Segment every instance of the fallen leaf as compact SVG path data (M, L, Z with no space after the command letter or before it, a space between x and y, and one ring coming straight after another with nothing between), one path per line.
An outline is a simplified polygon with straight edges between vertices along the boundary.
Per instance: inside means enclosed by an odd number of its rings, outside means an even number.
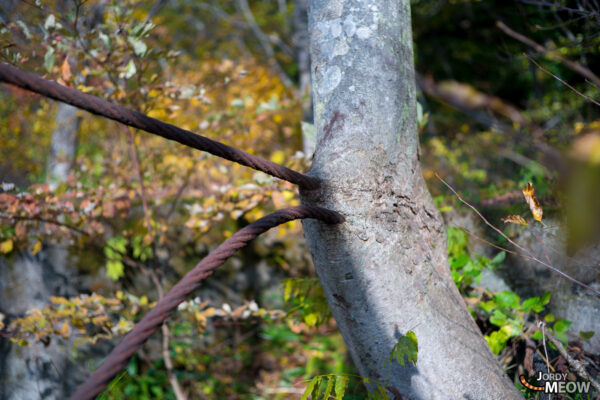
M535 220L542 222L543 211L539 202L536 198L534 194L534 190L531 183L530 181L522 191L526 201L529 206L533 216Z

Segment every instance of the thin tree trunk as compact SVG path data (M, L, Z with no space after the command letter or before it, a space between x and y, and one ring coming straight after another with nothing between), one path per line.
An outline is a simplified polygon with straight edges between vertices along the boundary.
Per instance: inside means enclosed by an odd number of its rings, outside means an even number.
M81 118L77 115L78 110L74 107L63 103L59 103L56 118L57 127L53 132L51 141L50 156L48 163L48 176L50 181L56 183L66 181L71 169L76 155L77 139L77 134L79 127Z
M340 227L329 227L314 221L303 221L308 244L330 306L356 365L362 375L382 382L391 392L415 399L515 399L522 398L498 364L469 313L450 276L444 226L423 180L418 160L415 82L409 0L375 0L367 2L340 0L311 0L309 12L315 123L317 131L317 147L310 175L323 179L323 187L316 191L302 193L304 203L320 205L341 212L347 219ZM396 362L386 363L395 343L410 330L415 332L419 343L418 362L402 367Z
M32 255L26 252L17 256L11 267L0 259L0 279L4 285L0 299L0 309L5 313L12 316L23 316L28 310L43 308L52 296L73 296L77 294L75 271L71 268L68 251L63 245L46 245L38 254ZM0 386L0 400L61 399L66 397L72 378L66 375L69 354L55 337L48 346L33 342L29 347L21 347L13 344L3 349L6 353L0 363L0 374L3 382ZM56 115L57 126L52 135L50 154L47 168L49 180L55 184L65 181L71 169L76 149L76 139L80 121L75 107L60 103Z

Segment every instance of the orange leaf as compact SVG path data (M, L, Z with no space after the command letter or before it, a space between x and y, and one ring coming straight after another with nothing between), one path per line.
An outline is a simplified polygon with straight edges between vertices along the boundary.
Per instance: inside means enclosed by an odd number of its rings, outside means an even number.
M70 66L68 62L68 58L66 56L61 66L61 74L64 81L67 82L69 81L71 77L71 73Z
M534 219L541 222L542 221L543 211L539 202L536 198L534 194L534 190L531 183L530 181L522 191L526 201L529 206Z

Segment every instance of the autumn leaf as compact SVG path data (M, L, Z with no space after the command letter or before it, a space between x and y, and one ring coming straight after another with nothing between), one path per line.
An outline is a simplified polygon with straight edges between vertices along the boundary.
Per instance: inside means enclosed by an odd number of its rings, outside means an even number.
M522 225L528 225L526 221L519 215L511 215L506 218L504 218L501 220L505 223L510 223Z
M66 56L61 66L61 71L62 79L66 82L68 82L70 80L71 76L71 72L69 63L67 58Z
M542 222L543 211L541 206L539 202L536 198L534 194L534 190L530 181L522 191L526 201L529 206L533 216L535 220Z
M34 255L38 253L42 248L42 243L39 239L34 245L31 251L31 254Z
M5 254L9 253L12 251L13 247L13 241L10 239L0 243L0 253Z
M69 324L65 321L62 326L59 332L63 339L68 339L70 331L69 326Z

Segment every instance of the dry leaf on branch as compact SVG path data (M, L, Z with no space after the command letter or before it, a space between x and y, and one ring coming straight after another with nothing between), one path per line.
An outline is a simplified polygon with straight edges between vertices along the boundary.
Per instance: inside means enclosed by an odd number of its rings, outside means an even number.
M524 218L523 218L519 215L511 215L501 220L505 223L511 223L521 225L528 225Z
M543 211L541 206L539 202L536 198L534 194L534 190L531 183L530 181L522 191L526 201L528 204L533 215L534 219L541 222L542 221Z

